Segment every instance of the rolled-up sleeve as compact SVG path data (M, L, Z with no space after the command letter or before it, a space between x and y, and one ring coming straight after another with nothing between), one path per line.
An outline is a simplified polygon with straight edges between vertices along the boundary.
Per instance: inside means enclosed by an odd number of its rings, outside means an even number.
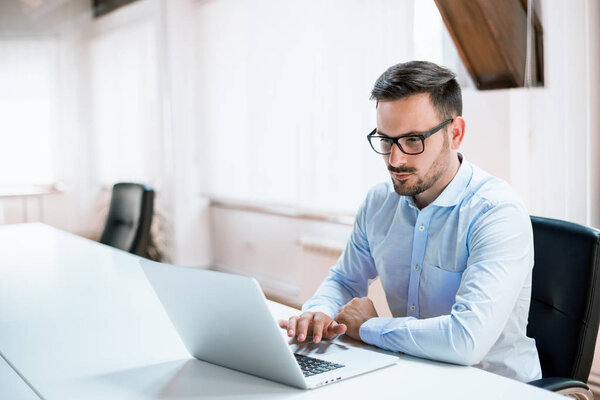
M373 259L370 252L367 237L365 233L366 210L371 196L367 197L357 212L352 232L344 250L337 262L331 269L328 276L319 287L314 296L305 303L302 308L303 311L318 311L323 312L333 318L338 312L341 307L355 297L363 297L367 295L369 282L377 276Z

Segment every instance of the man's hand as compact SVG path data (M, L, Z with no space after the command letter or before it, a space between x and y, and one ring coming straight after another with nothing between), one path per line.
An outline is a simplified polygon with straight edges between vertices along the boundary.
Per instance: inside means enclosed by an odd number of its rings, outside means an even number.
M286 329L289 337L297 336L298 341L302 342L306 339L308 335L312 334L314 343L319 343L322 338L329 339L346 332L346 326L343 324L339 324L327 315L321 312L305 312L299 316L292 316L288 321L280 320L279 325L282 329Z
M379 317L372 302L367 296L362 298L354 298L345 305L341 307L339 312L335 319L338 323L345 325L347 328L346 335L356 340L361 340L359 333L360 326L369 319Z

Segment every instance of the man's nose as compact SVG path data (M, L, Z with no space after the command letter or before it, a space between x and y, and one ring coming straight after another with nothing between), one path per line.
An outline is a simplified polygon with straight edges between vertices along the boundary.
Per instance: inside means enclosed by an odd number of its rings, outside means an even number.
M406 164L407 159L407 155L401 151L398 145L399 144L394 143L392 146L390 155L389 156L389 165L397 167Z

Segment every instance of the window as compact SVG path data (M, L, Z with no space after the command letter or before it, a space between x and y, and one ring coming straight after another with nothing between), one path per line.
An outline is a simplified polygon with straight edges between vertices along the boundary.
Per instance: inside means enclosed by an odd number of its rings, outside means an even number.
M251 3L224 1L198 3L197 25L198 51L198 84L195 89L198 101L199 168L202 172L202 181L210 195L254 202L289 205L304 208L354 213L371 186L389 178L382 160L369 146L365 135L375 127L375 103L368 99L376 78L389 66L412 58L412 2L312 1L297 3L270 1Z
M162 164L159 149L159 125L161 120L159 114L156 44L155 26L148 20L137 21L98 34L91 40L90 51L91 81L91 97L93 136L94 175L99 183L110 185L118 181L130 181L151 182Z
M56 52L56 38L0 38L0 103L0 172L0 186L15 186L54 183L55 178L54 157L54 148L56 129L56 82L58 78Z

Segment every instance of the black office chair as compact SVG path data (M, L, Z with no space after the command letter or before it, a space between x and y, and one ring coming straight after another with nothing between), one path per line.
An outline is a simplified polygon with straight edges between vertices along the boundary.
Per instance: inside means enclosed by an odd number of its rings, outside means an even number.
M134 183L117 183L113 187L110 206L104 230L100 238L100 242L129 252L141 256L146 256L150 237L150 231L153 214L154 190L146 185Z
M577 399L594 399L586 383L590 372L598 332L600 313L600 230L569 222L539 217L531 217L533 229L535 258L532 281L532 300L529 314L528 335L536 340L542 371L542 379L529 383Z

